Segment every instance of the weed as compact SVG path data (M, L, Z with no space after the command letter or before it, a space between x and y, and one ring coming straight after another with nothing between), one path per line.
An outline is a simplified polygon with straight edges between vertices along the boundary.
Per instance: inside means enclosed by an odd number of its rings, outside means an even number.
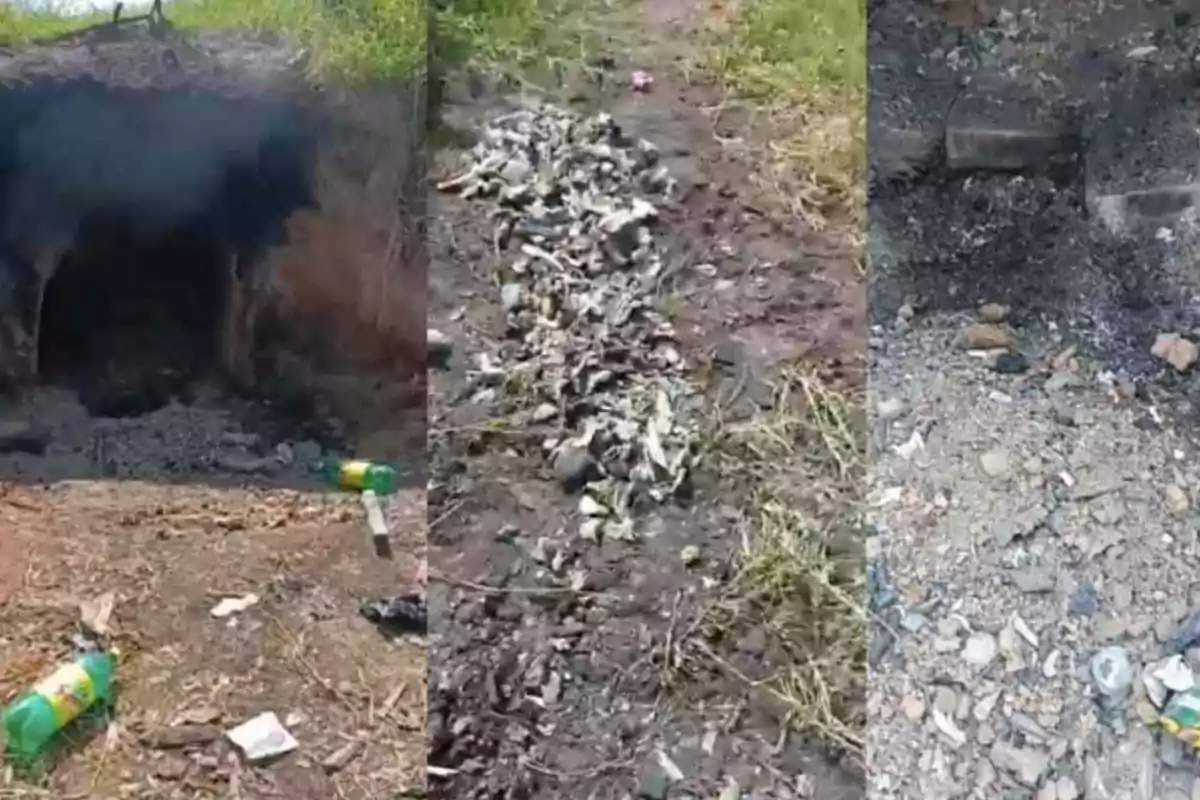
M796 367L783 373L777 383L773 406L741 423L725 423L719 410L714 416L708 458L724 481L747 497L740 573L727 594L711 608L706 625L708 641L727 641L750 629L765 630L785 666L756 687L769 693L784 709L790 726L861 755L867 633L858 501L865 453L861 422L854 409L861 407L848 391L837 390L819 376Z

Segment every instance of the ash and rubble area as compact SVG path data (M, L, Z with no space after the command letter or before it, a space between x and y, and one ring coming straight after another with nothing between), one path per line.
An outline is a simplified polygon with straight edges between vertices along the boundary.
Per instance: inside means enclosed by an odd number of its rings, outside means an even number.
M552 428L542 445L563 488L581 491L582 536L597 543L604 537L631 539L637 536L633 515L638 509L667 500L687 486L695 450L699 406L690 386L677 332L653 300L665 267L651 230L661 212L648 197L669 200L673 184L652 142L629 142L610 115L581 120L569 112L546 106L499 117L470 155L473 163L465 173L438 185L440 190L458 192L462 198L496 198L494 246L502 251L514 245L518 255L498 277L507 338L494 353L476 353L469 384L474 404L501 399L503 413L519 415L519 424Z
M878 797L1168 798L1200 796L1200 762L1158 723L1170 699L1192 686L1200 668L1195 632L1197 547L1195 406L1196 306L1195 112L1196 27L1184 8L1109 8L1084 0L1033 9L1000 2L983 18L975 4L881 3L871 19L871 117L881 147L872 146L870 399L872 416L870 582L877 623L871 645L869 793ZM921 53L901 41L906 37L929 44Z
M0 409L0 479L29 483L52 483L65 480L100 479L237 482L249 480L287 485L318 485L315 472L327 448L336 444L337 429L316 431L310 423L288 423L285 417L271 418L260 404L238 403L215 387L200 385L192 398L178 398L148 413L119 418L90 415L72 389L52 386L34 387Z
M616 798L799 797L812 790L811 755L798 740L779 744L740 736L738 721L722 733L669 704L663 691L672 634L718 580L706 573L706 554L729 546L728 535L692 507L703 399L695 389L684 338L662 310L661 285L669 278L662 233L678 213L675 182L655 144L629 135L606 113L585 117L541 103L499 113L481 126L476 142L440 185L465 223L452 232L457 241L474 238L499 267L479 278L480 297L455 296L448 322L466 332L454 338L430 330L431 355L442 367L432 384L430 527L431 563L449 579L431 590L430 753L431 796L462 798L573 797ZM790 756L795 766L780 774L756 766Z

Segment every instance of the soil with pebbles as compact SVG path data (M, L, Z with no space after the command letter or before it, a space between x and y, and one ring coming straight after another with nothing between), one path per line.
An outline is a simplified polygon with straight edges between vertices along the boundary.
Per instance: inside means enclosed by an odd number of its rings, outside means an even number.
M872 641L870 768L872 792L879 797L1035 796L1040 798L1189 796L1200 786L1193 763L1180 762L1179 752L1140 721L1134 701L1115 709L1103 703L1088 666L1094 653L1110 644L1125 648L1136 670L1164 656L1163 645L1200 604L1193 578L1200 561L1194 500L1200 481L1192 432L1169 421L1180 411L1180 396L1159 384L1139 386L1114 376L1105 354L1079 355L1077 370L1037 370L1022 376L1004 375L954 344L966 319L918 315L910 332L877 339L872 364L874 537L870 540L875 608L882 617ZM1076 340L1068 333L1026 328L1020 345L1034 365L1045 365Z

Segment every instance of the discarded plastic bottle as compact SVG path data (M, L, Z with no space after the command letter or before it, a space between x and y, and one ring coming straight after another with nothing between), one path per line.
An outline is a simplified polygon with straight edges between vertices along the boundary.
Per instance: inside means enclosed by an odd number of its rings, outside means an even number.
M321 465L321 471L328 482L337 488L346 491L359 491L370 490L379 495L392 495L398 490L398 478L395 468L387 464L370 460L330 460Z
M1164 731L1180 739L1195 749L1200 750L1200 687L1194 687L1173 696L1162 711L1159 722Z
M112 653L92 652L83 655L73 662L66 664L25 692L3 710L3 722L6 754L18 761L28 761L36 758L57 733L98 702L110 703L116 661Z

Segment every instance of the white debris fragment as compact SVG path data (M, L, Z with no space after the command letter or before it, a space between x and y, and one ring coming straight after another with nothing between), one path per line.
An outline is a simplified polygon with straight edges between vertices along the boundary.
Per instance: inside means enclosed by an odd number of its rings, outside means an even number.
M211 616L218 619L226 618L245 611L259 602L259 596L251 593L240 597L227 597L218 602L210 611Z
M265 761L288 753L298 748L298 742L282 724L275 712L265 712L227 731L226 736L243 754L247 761L254 763Z

